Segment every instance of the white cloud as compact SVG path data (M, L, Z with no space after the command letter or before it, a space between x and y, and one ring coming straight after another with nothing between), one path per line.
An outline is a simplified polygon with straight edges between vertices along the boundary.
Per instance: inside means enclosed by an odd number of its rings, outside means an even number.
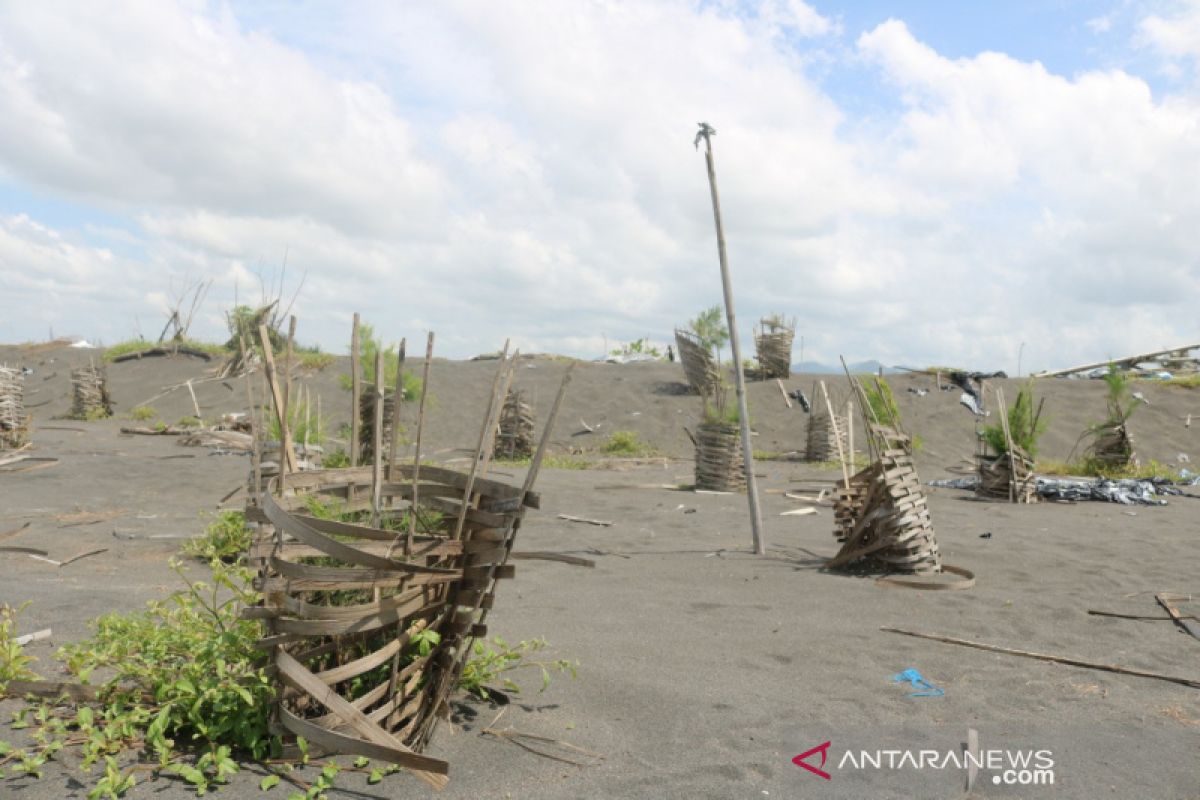
M290 276L308 275L297 306L303 338L341 351L351 311L359 310L390 338L438 328L439 352L460 356L493 349L509 334L525 348L596 354L607 340L669 339L670 328L721 297L704 160L690 145L697 121L711 121L740 320L747 326L770 310L798 315L808 357L969 363L1010 368L1022 340L1028 369L1194 338L1198 292L1191 234L1200 224L1194 165L1200 161L1200 110L1190 94L1156 98L1142 79L1117 69L1063 76L997 52L947 59L894 19L854 37L852 59L875 69L872 89L898 99L854 118L804 70L807 57L841 34L841 25L806 3L544 3L524 14L505 4L458 1L429 6L366 2L338 8L305 4L232 10L201 3L132 2L120 11L73 7L74 24L65 27L54 4L9 4L0 13L0 170L9 180L130 221L133 232L59 229L17 216L0 224L0 280L32 297L53 290L60 303L13 315L5 339L38 335L53 314L97 320L101 337L127 336L128 316L161 314L153 294L186 277L218 276L200 333L220 335L222 305L258 292L253 273L278 268L286 252ZM1186 53L1184 25L1157 45Z
M1138 32L1142 43L1170 59L1186 58L1195 59L1200 56L1200 3L1192 2L1178 3L1175 14L1165 15L1152 14L1142 19L1138 24Z

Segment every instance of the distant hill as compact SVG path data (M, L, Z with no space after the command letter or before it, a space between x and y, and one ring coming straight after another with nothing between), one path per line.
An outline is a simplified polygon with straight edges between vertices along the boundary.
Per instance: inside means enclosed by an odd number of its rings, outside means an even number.
M843 372L841 364L834 366L816 362L806 361L791 365L792 373L809 374L839 374ZM900 373L902 371L884 365L876 360L869 360L848 364L851 373L866 373L877 374L881 366L885 375Z

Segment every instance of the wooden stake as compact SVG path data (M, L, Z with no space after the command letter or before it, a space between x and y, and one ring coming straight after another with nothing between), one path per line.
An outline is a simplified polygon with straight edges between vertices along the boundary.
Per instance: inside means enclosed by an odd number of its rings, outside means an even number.
M848 459L853 466L854 460L854 437L853 414L853 400L847 399L846 407L847 409L847 441Z
M399 347L396 381L394 395L393 411L391 421L391 432L388 453L388 462L391 466L396 463L398 441L401 424L401 408L404 395L404 371L406 355L406 338L402 338Z
M776 382L786 404L787 408L792 408L792 402L783 384L781 379L775 378Z
M732 286L727 257L725 237L720 207L711 138L717 132L706 123L701 123L695 142L697 148L702 138L707 146L705 156L716 229L724 300L731 346L740 421L743 453L753 546L757 555L765 555L765 545L762 534L762 521L755 474L749 417L739 339L734 307Z
M834 432L835 443L836 443L844 481L843 485L849 491L850 483L850 475L847 465L838 424L832 406L826 386L823 380L819 383L824 402L830 417L830 422Z
M192 381L190 378L186 383L186 385L192 400L197 420L202 420L202 416L195 392L192 385Z
M483 425L481 429L477 449L473 458L463 495L462 503L452 537L455 541L461 537L467 511L472 499L471 495L489 434L493 431L498 405L502 403L502 399L498 399L498 394L501 390L504 377L506 372L510 373L515 368L516 354L511 359L507 357L509 342L506 340L493 382Z
M374 393L375 402L374 407L372 438L373 446L372 499L372 527L379 528L381 497L383 454L384 381L384 355L382 349L378 349L376 353Z
M353 316L352 329L351 354L352 402L351 415L351 440L349 449L350 467L356 467L359 463L360 449L359 445L361 430L360 410L361 378L359 365L360 357L360 315L356 311Z
M282 477L297 470L296 457L290 438L287 421L287 411L276 375L274 357L267 328L265 324L259 326L260 337L263 348L266 367L266 376L272 396L281 434L281 474L280 487L282 491L283 482Z
M284 392L284 402L285 408L290 410L291 406L292 384L293 374L292 365L294 349L294 339L297 322L296 318L293 314L290 318L288 336L286 342L283 376Z
M415 533L418 504L419 475L421 444L426 401L434 343L434 334L431 330L428 334L425 361L423 365L421 394L419 402L414 445L411 506L406 547L406 553L411 552L413 540Z
M1009 487L1009 496L1010 502L1016 502L1016 460L1013 450L1014 446L1008 423L1006 406L1002 389L997 389L996 393L1000 417L1001 427L1005 440L1010 472Z

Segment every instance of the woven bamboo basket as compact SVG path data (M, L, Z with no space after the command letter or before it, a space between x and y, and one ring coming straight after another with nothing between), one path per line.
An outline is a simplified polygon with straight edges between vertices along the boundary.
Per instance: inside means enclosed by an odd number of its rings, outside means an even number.
M73 387L73 405L70 417L82 420L102 419L113 415L112 401L107 388L106 374L102 367L88 366L71 370L71 380Z
M1125 424L1108 426L1102 429L1097 433L1088 449L1088 455L1105 466L1117 468L1128 466L1135 462L1134 439Z
M756 354L762 370L762 378L767 379L777 378L784 379L790 377L792 347L794 338L795 319L784 320L775 318L765 318L760 321L760 327L755 331Z
M849 421L847 416L834 413L831 418L829 408L823 402L817 401L809 415L805 455L806 461L823 462L836 461L844 455L850 460L853 456L849 452ZM832 407L843 407L839 405Z
M525 393L517 390L509 390L500 414L498 430L494 451L495 458L510 459L526 458L532 455L534 448L535 419L532 405L527 402Z
M696 437L695 488L700 490L740 492L746 491L746 482L739 428L738 424L719 422L703 422L698 427Z
M513 577L513 568L507 562L526 507L539 507L538 495L498 482L422 464L414 487L413 465L391 465L383 471L379 520L372 526L372 468L298 472L275 478L246 516L260 525L249 560L260 569L261 606L246 609L246 616L262 620L266 630L260 646L269 651L281 685L275 722L278 733L300 736L328 751L355 754L405 766L434 787L446 785L447 762L420 754L440 718L447 716L447 702L476 637L487 635L479 616L492 607L498 579ZM311 499L337 502L339 509L362 513L361 524L320 520L307 513ZM406 521L416 491L416 534L409 535ZM462 514L461 533L454 535Z
M23 406L24 384L24 375L19 369L0 366L0 449L15 448L22 446L28 438L28 417Z
M675 337L681 363L688 383L693 392L704 397L713 397L720 386L720 372L711 352L699 343L699 339L689 331L675 329Z
M842 545L837 555L827 563L828 567L863 567L884 571L922 575L942 572L942 561L930 518L925 495L913 464L908 436L883 426L872 425L873 434L884 446L876 461L850 478L849 483L839 486L835 507L835 537Z
M1036 489L1033 460L1015 444L1012 459L1006 454L1000 455L977 455L976 460L980 482L976 492L979 496L986 497L1011 499L1019 503L1030 503L1037 502L1039 498Z

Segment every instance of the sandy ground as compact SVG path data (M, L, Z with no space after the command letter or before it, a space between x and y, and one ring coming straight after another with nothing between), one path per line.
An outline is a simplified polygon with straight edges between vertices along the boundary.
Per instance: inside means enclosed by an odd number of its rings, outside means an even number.
M553 441L557 450L593 452L608 430L635 430L673 460L632 469L546 470L538 480L544 507L527 515L517 549L552 550L594 558L594 570L547 562L518 562L516 580L501 586L489 630L512 641L545 636L552 656L579 660L579 678L559 677L541 694L534 674L498 724L599 752L604 759L585 768L554 762L479 733L500 709L471 701L459 705L459 725L441 727L430 752L451 761L451 781L443 797L586 798L963 797L965 775L960 769L856 769L841 762L848 750L960 750L970 727L979 731L983 749L1051 751L1054 786L996 786L1001 770L984 770L973 797L1200 798L1200 689L1012 657L880 632L881 625L907 628L1127 666L1200 680L1200 643L1165 623L1088 616L1087 608L1154 615L1153 591L1197 593L1195 558L1200 500L1177 497L1161 509L1100 504L1017 506L978 502L955 490L932 490L931 515L946 562L974 570L979 585L966 592L929 592L879 587L869 579L822 573L818 565L836 551L829 509L804 517L778 515L795 505L781 491L834 480L835 472L785 460L760 463L768 556L751 555L745 498L662 489L692 480L686 434L699 404L680 392L678 365L580 365ZM36 417L36 455L60 458L53 468L0 476L0 531L30 520L31 528L3 543L42 547L58 560L101 546L108 551L61 568L18 555L0 555L0 602L30 602L21 629L54 628L54 640L29 646L45 675L53 674L53 647L87 634L89 620L108 610L137 608L175 588L179 579L165 566L180 540L203 529L206 513L246 475L247 458L178 447L171 438L121 436L121 419L90 423L51 419L69 405L66 372L88 354L66 350L22 351L0 348L0 362L31 365L29 402ZM435 360L426 442L444 460L473 445L494 362L456 363ZM894 379L906 425L927 442L917 461L923 478L936 477L972 451L973 419L949 392L916 397L903 389L933 382L923 376ZM1193 429L1182 426L1196 393L1151 385L1132 427L1143 457L1169 462L1196 449ZM1103 414L1102 390L1092 381L1047 381L1047 456L1064 459L1084 424ZM109 367L119 414L211 365L158 359ZM757 450L784 452L803 448L805 415L786 406L772 382L750 387ZM51 798L85 794L66 771L54 769L42 781L0 781L0 797ZM518 375L540 410L547 408L565 363L533 358ZM244 388L213 381L196 387L205 416L245 409ZM376 788L345 781L344 798L430 795L417 780L398 774ZM346 403L333 369L311 379L336 424ZM918 669L946 695L914 699L891 677L908 668ZM794 756L829 741L828 781L791 763ZM167 422L193 412L185 390L151 402ZM136 788L133 797L190 797L175 781ZM257 795L257 775L246 773L224 791L230 798ZM614 521L607 529L563 522L560 512ZM501 477L518 481L522 472L503 467ZM808 392L812 377L787 382Z

